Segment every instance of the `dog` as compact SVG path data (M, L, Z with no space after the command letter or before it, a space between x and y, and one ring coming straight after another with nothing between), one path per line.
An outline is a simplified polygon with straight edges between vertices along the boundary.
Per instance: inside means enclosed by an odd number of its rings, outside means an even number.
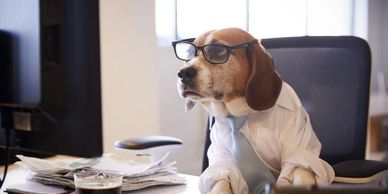
M247 32L237 28L227 28L207 32L194 39L189 39L173 42L174 50L177 57L185 62L178 72L178 81L177 86L179 95L186 100L186 110L191 110L198 102L210 115L215 117L215 123L210 132L211 142L208 152L209 166L200 177L199 189L203 193L250 193L248 186L241 173L231 153L232 139L230 134L231 130L227 123L226 118L231 116L248 118L240 130L248 140L256 153L264 162L276 179L277 184L307 185L316 184L330 184L334 178L334 172L330 165L319 158L321 145L314 132L307 113L304 109L297 95L290 85L283 81L274 68L272 58L258 40Z

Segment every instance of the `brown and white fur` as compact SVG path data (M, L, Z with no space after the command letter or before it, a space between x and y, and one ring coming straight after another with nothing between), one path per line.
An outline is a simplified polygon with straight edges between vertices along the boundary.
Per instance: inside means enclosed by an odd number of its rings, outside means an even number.
M281 90L282 80L273 67L272 58L258 42L245 49L234 49L227 62L223 64L211 64L207 62L202 53L198 50L198 55L190 61L184 63L179 72L178 89L180 96L186 100L186 109L189 110L197 103L201 104L210 114L218 117L233 116L245 116L254 111L262 111L271 107L275 104ZM226 28L228 29L215 30L207 32L195 39L194 44L198 46L215 43L227 45L236 45L256 39L248 33L240 29L234 28ZM293 184L315 184L315 179L312 173L301 168L294 171ZM214 187L212 193L230 193L229 184L225 181L219 181ZM196 71L193 73L187 73L187 71ZM190 79L184 78L190 75Z

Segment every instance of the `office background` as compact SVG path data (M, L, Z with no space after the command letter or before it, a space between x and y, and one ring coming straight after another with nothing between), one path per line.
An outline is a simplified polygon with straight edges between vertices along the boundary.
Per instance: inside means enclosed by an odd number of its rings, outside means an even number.
M202 110L200 106L195 107L192 112L184 112L184 100L180 99L176 91L176 74L181 64L175 57L171 47L162 43L156 33L155 0L100 0L102 85L104 140L104 152L117 152L113 147L114 141L125 138L159 134L173 136L184 140L184 147L172 157L178 161L177 167L180 172L198 175L201 171L202 158L206 121L206 112ZM379 89L377 78L380 71L388 75L388 55L384 54L388 51L388 13L383 11L388 9L388 1L380 0L353 0L351 11L358 14L352 14L353 28L349 33L367 39L370 44L372 52L372 67L371 93L377 93Z

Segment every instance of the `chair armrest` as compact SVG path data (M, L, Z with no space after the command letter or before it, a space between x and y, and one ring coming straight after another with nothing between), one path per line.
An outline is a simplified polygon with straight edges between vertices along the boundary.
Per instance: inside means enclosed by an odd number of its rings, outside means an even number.
M388 194L388 187L378 187L369 185L345 184L341 184L319 185L305 185L303 186L287 185L267 184L265 188L266 189L265 194L275 194L279 193L286 194Z
M128 139L117 141L114 144L116 148L128 149L132 149L136 150L143 149L151 148L160 146L171 145L182 145L182 141L176 138L165 136L146 136L144 137L130 138Z
M367 160L351 160L332 165L335 172L335 177L334 181L341 183L367 183L378 180L384 178L384 176L388 176L388 163L383 162L379 161Z
M167 136L143 136L145 137L127 138L129 139L120 140L115 142L114 147L117 148L131 151L134 154L138 156L149 156L152 162L158 161L160 159L168 153L172 153L179 149L183 145L182 141L179 139Z

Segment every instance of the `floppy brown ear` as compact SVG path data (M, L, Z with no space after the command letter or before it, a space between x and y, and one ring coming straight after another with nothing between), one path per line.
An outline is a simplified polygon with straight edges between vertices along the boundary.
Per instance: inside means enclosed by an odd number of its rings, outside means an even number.
M249 106L253 109L258 111L267 109L273 106L276 102L281 90L282 84L282 80L275 70L272 63L272 59L270 55L263 49L259 43L252 45L248 48L248 57L250 69L250 75L247 82L246 89L246 99Z

